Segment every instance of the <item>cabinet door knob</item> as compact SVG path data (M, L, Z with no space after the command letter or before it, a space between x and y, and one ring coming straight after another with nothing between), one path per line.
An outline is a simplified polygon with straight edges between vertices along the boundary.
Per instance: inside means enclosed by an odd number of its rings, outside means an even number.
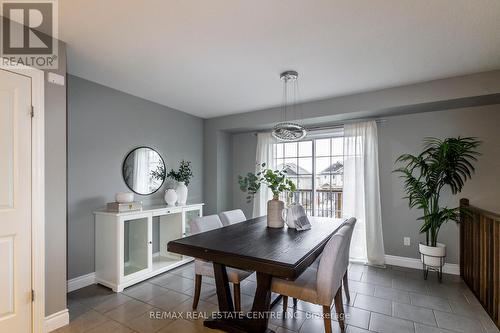
M152 241L149 241L148 244L152 244Z

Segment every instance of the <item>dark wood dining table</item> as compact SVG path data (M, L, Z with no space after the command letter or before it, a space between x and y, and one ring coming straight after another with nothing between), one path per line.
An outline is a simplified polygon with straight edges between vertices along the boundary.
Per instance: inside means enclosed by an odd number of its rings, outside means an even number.
M298 231L287 227L276 229L267 227L266 217L264 216L221 228L175 240L169 242L167 246L168 251L193 257L213 262L214 271L220 314L204 321L204 325L209 328L218 329L227 332L272 332L267 328L271 306L271 288L272 278L276 277L294 280L319 256L330 237L337 231L345 220L341 219L318 217L309 217L312 229L304 231ZM235 313L230 291L226 267L231 267L256 272L257 286L251 311L247 313Z

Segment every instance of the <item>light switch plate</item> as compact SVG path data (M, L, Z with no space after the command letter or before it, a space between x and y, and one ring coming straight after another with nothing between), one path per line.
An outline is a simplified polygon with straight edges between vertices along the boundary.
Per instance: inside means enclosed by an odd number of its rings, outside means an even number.
M410 237L404 237L404 245L406 246L410 246L411 244L411 242Z
M65 84L65 77L62 75L56 74L58 73L49 72L47 77L47 81L54 84L62 86L66 85Z

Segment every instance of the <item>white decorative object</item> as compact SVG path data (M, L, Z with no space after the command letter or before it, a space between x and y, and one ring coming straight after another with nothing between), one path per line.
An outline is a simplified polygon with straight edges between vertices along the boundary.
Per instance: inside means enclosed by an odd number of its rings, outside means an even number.
M282 211L282 215L289 229L290 228L298 230L296 231L309 230L311 227L311 225L303 207L303 206L297 203L293 203L287 208Z
M164 199L168 206L174 206L177 201L178 197L177 192L173 189L167 189L165 192L165 194Z
M292 203L288 208L283 209L282 213L282 217L285 222L289 228L295 228L296 221L301 217L306 215L304 209L301 205L296 203Z
M282 214L282 212L284 208L284 202L280 200L272 199L267 202L267 223L268 227L273 228L283 228L284 226L284 222Z
M441 268L444 264L444 259L446 255L446 245L438 242L436 247L428 246L424 244L420 243L419 245L419 249L421 256L421 260L424 265L436 268Z
M189 222L192 218L202 216L203 203L189 205L169 207L164 205L145 207L140 211L120 213L113 213L105 211L94 212L95 216L95 276L96 282L110 288L116 292L121 292L125 288L177 267L193 260L193 258L173 253L167 252L167 245L169 241L190 235ZM159 222L158 236L153 234L153 218ZM159 251L154 254L153 239L159 240Z
M182 204L186 204L188 195L188 189L184 182L178 182L177 186L175 191L176 191L178 199L177 199L179 204L184 205Z
M134 201L134 193L130 192L119 192L121 193L116 193L115 198L116 202L121 203L130 203Z

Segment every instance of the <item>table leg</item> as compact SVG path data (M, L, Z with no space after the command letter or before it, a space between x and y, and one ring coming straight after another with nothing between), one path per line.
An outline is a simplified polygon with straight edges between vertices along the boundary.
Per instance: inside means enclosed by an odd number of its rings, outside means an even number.
M218 329L226 332L239 333L274 333L267 329L268 320L268 316L270 310L271 296L271 286L272 276L267 274L257 272L257 288L253 304L252 311L267 314L263 316L246 317L242 318L237 316L229 319L213 319L204 321L204 326L214 329ZM235 313L230 291L226 268L227 266L213 262L214 270L220 312Z
M219 311L224 312L233 312L234 308L230 290L226 267L225 265L219 264L214 262L213 265L218 299L219 307Z
M252 308L252 312L258 312L265 315L248 321L248 323L251 328L251 332L268 332L267 328L270 311L271 299L271 288L272 276L268 274L257 272L257 287Z

